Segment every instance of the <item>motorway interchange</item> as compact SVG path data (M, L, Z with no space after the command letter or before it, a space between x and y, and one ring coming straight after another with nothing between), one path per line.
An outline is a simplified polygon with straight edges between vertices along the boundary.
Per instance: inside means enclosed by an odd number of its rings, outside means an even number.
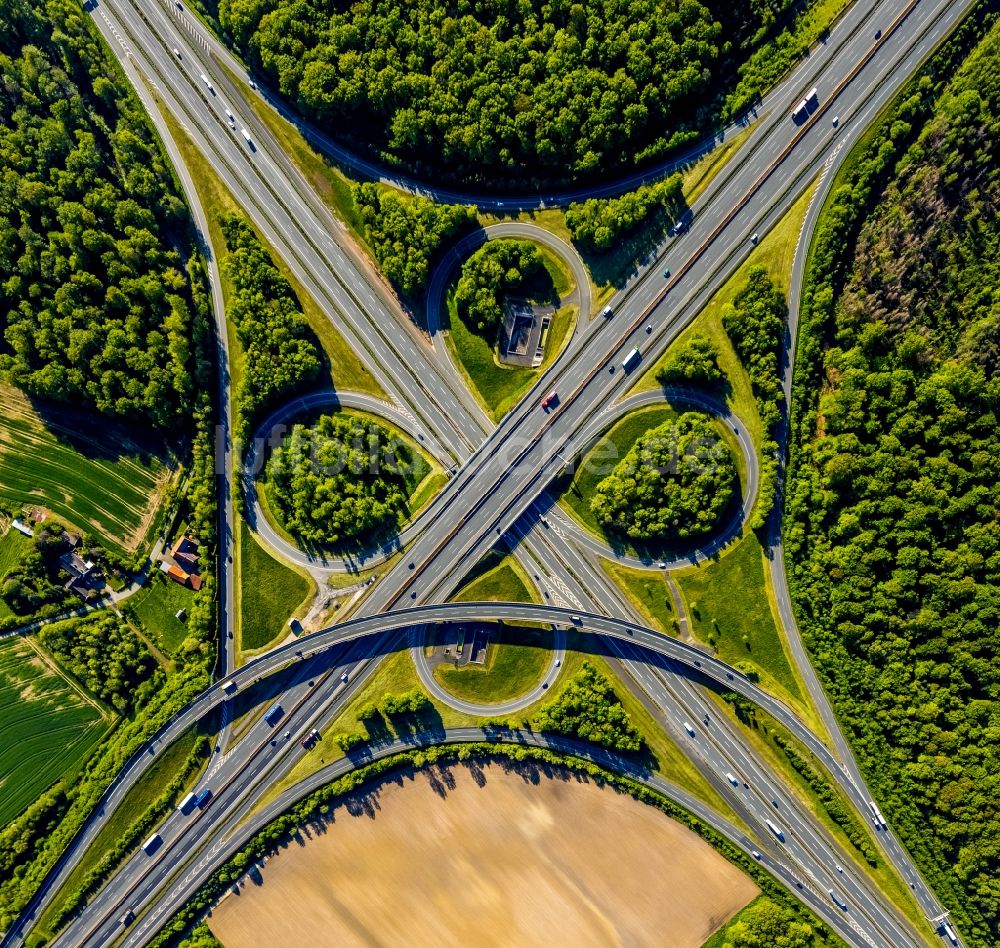
M753 235L765 235L810 185L818 180L817 205L849 145L969 8L969 0L887 0L851 5L824 43L770 94L756 111L748 138L695 204L690 229L666 243L653 261L612 301L613 319L585 319L555 363L498 426L489 421L462 383L435 333L426 341L366 264L340 238L341 228L245 101L260 90L233 86L243 68L177 0L90 0L88 8L157 123L203 235L207 218L159 111L169 109L265 236L391 397L391 417L455 471L448 484L404 536L405 555L387 567L351 619L235 667L229 634L232 612L233 483L240 482L228 437L229 389L226 365L219 374L223 425L220 480L220 643L225 677L178 716L124 770L3 944L20 944L99 829L164 746L195 722L223 709L218 748L197 789L212 789L211 805L188 814L173 813L158 830L159 847L133 854L56 940L57 945L143 945L250 834L290 803L354 764L346 757L256 813L253 806L302 756L301 738L333 720L369 679L382 656L405 643L405 630L435 622L494 619L537 622L598 635L631 686L753 833L752 837L666 781L607 754L553 740L551 746L627 772L682 804L754 858L852 945L890 946L959 942L953 927L933 921L917 931L716 709L707 691L710 683L741 693L784 724L825 766L862 819L875 823L881 849L929 921L946 914L877 810L806 657L787 608L781 608L794 657L827 733L816 736L787 707L715 658L643 626L631 606L571 530L552 530L540 514L551 481L622 411L634 406L627 393L636 376L621 369L625 354L638 347L643 366L655 361L748 255ZM468 568L500 543L512 548L547 599L545 605L444 603ZM282 716L275 729L259 719L236 742L229 739L230 694L280 681ZM540 196L502 199L450 194L450 199L508 210L540 204ZM226 331L215 256L210 256L217 330L224 361ZM816 86L819 104L801 127L789 121L789 109ZM475 730L438 735L435 740L532 739L523 734L487 735ZM815 215L810 213L796 254L798 274ZM560 400L550 413L538 408L542 395L555 389ZM314 571L343 568L299 554ZM318 131L305 129L314 143L333 149ZM543 196L549 205L585 195ZM781 571L780 540L775 538L776 570Z

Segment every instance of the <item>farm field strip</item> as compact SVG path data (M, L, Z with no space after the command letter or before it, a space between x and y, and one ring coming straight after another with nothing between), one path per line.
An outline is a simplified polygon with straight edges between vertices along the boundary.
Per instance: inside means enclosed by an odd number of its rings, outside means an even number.
M47 666L26 641L16 637L0 641L0 827L6 824L50 786L77 768L104 733L108 719L96 703L85 700L67 680Z
M155 505L171 469L158 458L146 466L123 452L139 450L126 442L104 444L54 423L43 423L32 411L25 400L11 389L0 389L0 472L0 496L10 505L39 504L74 526L81 528L91 527L109 542L128 550L135 549L143 538L151 507ZM122 451L122 456L115 459L91 458L74 447L59 440L58 432L63 432L75 442L93 445L96 452L112 447Z

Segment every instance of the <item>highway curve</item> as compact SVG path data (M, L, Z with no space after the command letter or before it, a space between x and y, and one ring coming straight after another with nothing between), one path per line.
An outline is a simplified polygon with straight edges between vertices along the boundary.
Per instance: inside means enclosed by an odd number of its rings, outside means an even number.
M805 886L783 862L758 849L759 843L681 787L619 755L596 745L558 736L527 731L470 727L457 727L434 733L417 734L404 738L397 737L357 754L341 758L305 778L244 822L207 856L202 856L189 867L183 884L172 891L169 900L158 903L155 919L150 912L138 920L121 942L124 947L141 945L149 939L162 922L184 906L217 867L238 853L254 835L294 805L318 789L362 767L405 751L434 746L490 743L539 748L588 762L625 777L670 800L722 835L748 858L757 862L796 898L803 901L850 945L870 948L868 941L856 932L826 896L809 885ZM245 809L235 815L230 825L236 825L256 801L251 800Z

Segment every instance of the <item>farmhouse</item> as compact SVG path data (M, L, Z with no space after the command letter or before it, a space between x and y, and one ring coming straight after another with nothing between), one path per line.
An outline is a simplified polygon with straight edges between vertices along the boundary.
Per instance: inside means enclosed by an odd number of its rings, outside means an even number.
M202 580L200 574L199 553L199 543L188 535L181 535L170 549L169 556L164 558L160 565L161 570L171 579L181 585L197 590L201 588Z

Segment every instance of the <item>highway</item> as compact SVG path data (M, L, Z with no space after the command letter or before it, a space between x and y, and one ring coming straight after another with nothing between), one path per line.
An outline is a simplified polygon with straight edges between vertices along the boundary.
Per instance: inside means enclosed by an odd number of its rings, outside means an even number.
M221 71L207 72L219 91L211 92L196 77L212 64L170 8L114 2L94 6L95 21L112 43L127 49L126 72L139 86L138 65L264 233L388 391L413 418L412 429L437 439L462 467L429 509L401 564L390 570L362 603L361 618L320 632L301 643L302 659L294 655L297 642L261 657L226 678L241 687L301 661L304 675L312 655L357 639L447 618L555 622L641 645L750 698L785 724L837 775L850 752L835 754L808 732L787 708L708 655L649 630L595 613L508 604L433 604L449 594L470 566L523 521L556 472L586 445L588 428L604 408L624 395L634 379L619 367L624 353L637 346L646 365L659 355L749 252L751 233L765 233L823 168L839 135L828 119L837 113L841 129L864 126L968 7L968 2L883 2L861 10L854 5L821 54L795 74L803 87L822 82L820 112L798 132L779 108L758 122L744 147L696 205L693 226L614 301L615 318L589 323L523 402L492 432L458 381L441 376L417 333L378 291L331 236L338 227L302 184L270 138L246 115L239 120L253 130L254 151L223 120ZM265 743L256 749L250 734L242 738L214 776L233 780L200 823L208 831L271 773ZM875 944L911 943L912 937L857 878L848 875L841 884L853 896L851 922L864 928ZM788 857L823 879L827 845L788 803ZM224 700L217 687L195 701L159 738L159 747ZM890 832L878 834L894 862L917 881L916 895L925 911L940 909ZM701 699L688 687L671 694L663 680L649 678L644 685L672 709L671 720ZM115 894L129 879L127 866L91 906L99 924L114 927ZM540 558L567 584L566 571L553 562L552 542L536 524L527 538L525 555ZM860 813L866 813L867 797L855 767L841 783ZM306 678L297 683L303 705L323 714L322 701L343 702L334 682L330 694L311 699ZM720 748L739 744L722 731L701 755L708 769L722 761ZM537 410L538 392L556 388L561 404L550 417ZM143 755L129 765L114 792L130 784L148 763ZM837 927L857 943L858 931L843 922ZM876 15L883 39L873 44L871 27ZM847 748L834 724L832 732L840 752ZM760 799L740 804L759 815ZM675 275L665 281L660 272L668 265ZM623 659L637 664L627 644ZM287 754L275 753L275 771ZM226 537L232 513L224 513ZM836 81L844 84L831 100Z
M239 691L290 667L296 687L286 687L281 700L287 714L272 730L260 721L211 774L209 781L218 791L209 811L214 814L226 813L229 799L241 800L281 759L270 743L295 721L289 748L295 750L294 742L313 725L311 715L319 712L312 701L306 716L296 717L294 703L309 699L309 682L321 679L314 660L320 655L366 636L378 636L377 642L359 650L366 655L393 642L392 631L440 621L487 621L496 617L512 623L556 621L569 629L615 638L677 661L689 674L701 675L748 697L783 724L835 774L837 761L786 706L752 684L743 675L695 648L641 626L594 614L578 613L549 606L502 603L455 603L406 609L386 615L350 620L258 657L194 701L153 743L160 749L226 700L225 686L232 681ZM80 931L87 932L95 914L109 930L115 928L122 900L138 901L131 884L150 878L144 854L140 851L113 880L117 892L124 888L128 895L97 899L63 935L66 944L82 944ZM817 857L819 832L788 800L784 810L797 816L788 826L787 857L807 867L801 874L822 879L832 867ZM857 899L857 912L872 912L883 929L900 923L876 905L864 882L850 874L841 877L841 886ZM179 844L179 854L186 854L193 842L185 837L171 840L164 828L165 845L159 861L174 874L186 857L180 855L164 858ZM356 665L335 664L325 673L327 682L339 689L341 667L348 667L352 676ZM828 842L829 851L846 870L850 861ZM874 944L921 943L910 934L901 942L876 940ZM852 800L859 809L867 805L855 788ZM777 780L765 778L771 795L777 790ZM136 765L144 769L153 759L142 755ZM219 780L232 781L223 791L217 789ZM756 800L757 812L771 804ZM203 821L203 832L214 825L213 821ZM793 840L811 840L808 848ZM719 719L712 730L724 727Z

